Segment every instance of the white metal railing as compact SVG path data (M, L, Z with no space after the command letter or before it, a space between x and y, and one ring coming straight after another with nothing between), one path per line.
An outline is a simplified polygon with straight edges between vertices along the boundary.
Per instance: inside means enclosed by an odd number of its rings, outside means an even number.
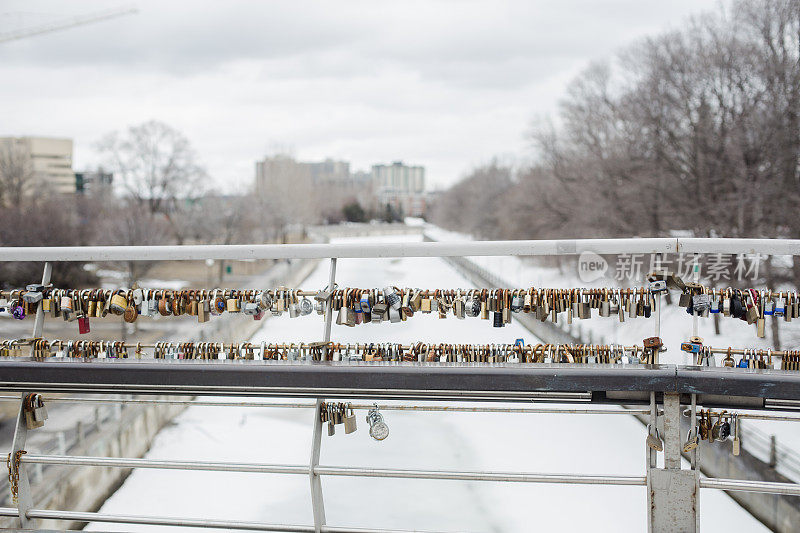
M639 485L648 487L648 529L654 531L693 530L697 528L696 498L699 487L800 496L797 484L699 478L696 451L692 455L692 471L681 470L680 397L674 393L663 393L663 407L657 407L655 392L651 392L649 413L651 437L660 414L663 421L664 468L657 468L655 447L646 447L647 469L645 476L607 476L540 473L412 470L325 466L319 464L322 429L319 407L322 399L303 407L314 407L314 424L309 465L278 465L247 463L160 461L145 459L33 454L20 456L19 479L19 502L17 508L0 508L0 516L19 516L22 526L29 527L32 519L50 519L274 531L355 531L351 528L332 527L326 524L320 476L345 476L545 483L574 483L598 485ZM314 525L279 525L254 522L118 515L39 509L34 506L25 464L238 471L309 476ZM43 283L49 283L52 261L132 261L228 259L233 260L268 259L330 259L329 287L335 283L337 258L423 257L575 255L589 251L599 254L738 253L758 253L780 255L800 255L800 240L658 238L654 239L598 239L440 243L336 244L122 247L38 247L0 248L0 261L45 261ZM12 453L24 450L27 432L21 400ZM325 312L324 342L330 342L332 313L330 305ZM33 337L41 337L44 314L39 308L34 325ZM660 336L659 305L657 298L654 313L655 335ZM539 409L524 412L568 412L562 409ZM695 397L692 393L692 422L695 422ZM500 408L479 408L487 412L504 410ZM519 399L530 400L530 395L520 395ZM694 481L686 484L687 474ZM168 386L158 392L170 392ZM612 414L596 410L594 414ZM205 402L214 405L226 402Z
M600 254L656 254L660 253L737 254L800 255L800 240L784 239L665 238L644 238L640 239L591 239L492 241L388 243L336 244L237 245L133 246L45 247L0 247L0 261L142 261L226 259L230 260L281 259L374 258L395 257L521 256L577 255L588 251Z

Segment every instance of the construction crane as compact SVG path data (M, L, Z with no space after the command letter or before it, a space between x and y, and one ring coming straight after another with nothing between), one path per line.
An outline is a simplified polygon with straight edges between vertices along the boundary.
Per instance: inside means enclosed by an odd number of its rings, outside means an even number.
M99 22L127 15L138 13L137 7L124 7L92 13L67 19L54 21L49 23L0 34L0 44L29 37Z

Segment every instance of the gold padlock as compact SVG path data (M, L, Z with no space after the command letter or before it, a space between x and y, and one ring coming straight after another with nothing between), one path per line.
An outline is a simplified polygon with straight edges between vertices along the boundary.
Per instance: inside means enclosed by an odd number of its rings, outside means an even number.
M117 315L123 315L125 311L128 306L128 302L126 298L122 293L121 289L113 294L110 301L109 310L113 313Z

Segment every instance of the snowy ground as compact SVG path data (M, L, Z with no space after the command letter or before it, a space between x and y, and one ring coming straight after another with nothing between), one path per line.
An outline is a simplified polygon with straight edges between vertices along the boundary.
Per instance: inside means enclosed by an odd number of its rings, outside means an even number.
M334 437L323 436L321 464L424 469L471 469L590 474L644 475L644 429L631 416L423 413L385 412L391 435L382 443L369 439L362 410L358 412L358 432L346 436L340 427ZM330 525L460 531L522 532L527 531L644 531L646 507L645 488L324 477L323 482L327 520ZM100 512L249 520L276 523L312 523L308 478L304 476L136 470L103 507ZM147 458L309 464L312 410L298 409L199 407L189 408L156 438ZM367 324L353 328L334 325L332 339L343 341L395 341L510 342L517 338L534 341L530 334L516 323L498 330L485 321L448 319L440 320L433 315L416 316L403 324ZM341 286L381 287L391 282L399 286L466 288L470 284L440 259L339 260L337 279ZM722 492L703 490L700 502L702 531L767 531ZM315 314L305 318L269 320L253 340L312 340L322 337L322 322ZM88 530L162 531L174 528L90 524ZM327 265L324 261L303 286L318 288L327 283Z

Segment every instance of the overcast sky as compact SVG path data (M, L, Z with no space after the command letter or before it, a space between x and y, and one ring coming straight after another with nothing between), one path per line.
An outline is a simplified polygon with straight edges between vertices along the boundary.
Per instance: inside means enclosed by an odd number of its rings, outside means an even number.
M317 1L137 1L139 14L0 44L0 135L70 136L75 142L75 169L99 162L92 145L105 133L150 119L159 119L185 132L219 186L242 187L253 179L255 159L286 149L305 161L330 157L350 160L353 169L368 169L373 163L399 160L427 167L428 189L449 185L471 167L495 156L520 159L531 155L525 136L533 117L554 113L567 82L593 60L606 59L637 38L679 26L687 17L717 5L695 0L529 1ZM0 33L128 4L109 2L64 2L4 0L0 6Z

